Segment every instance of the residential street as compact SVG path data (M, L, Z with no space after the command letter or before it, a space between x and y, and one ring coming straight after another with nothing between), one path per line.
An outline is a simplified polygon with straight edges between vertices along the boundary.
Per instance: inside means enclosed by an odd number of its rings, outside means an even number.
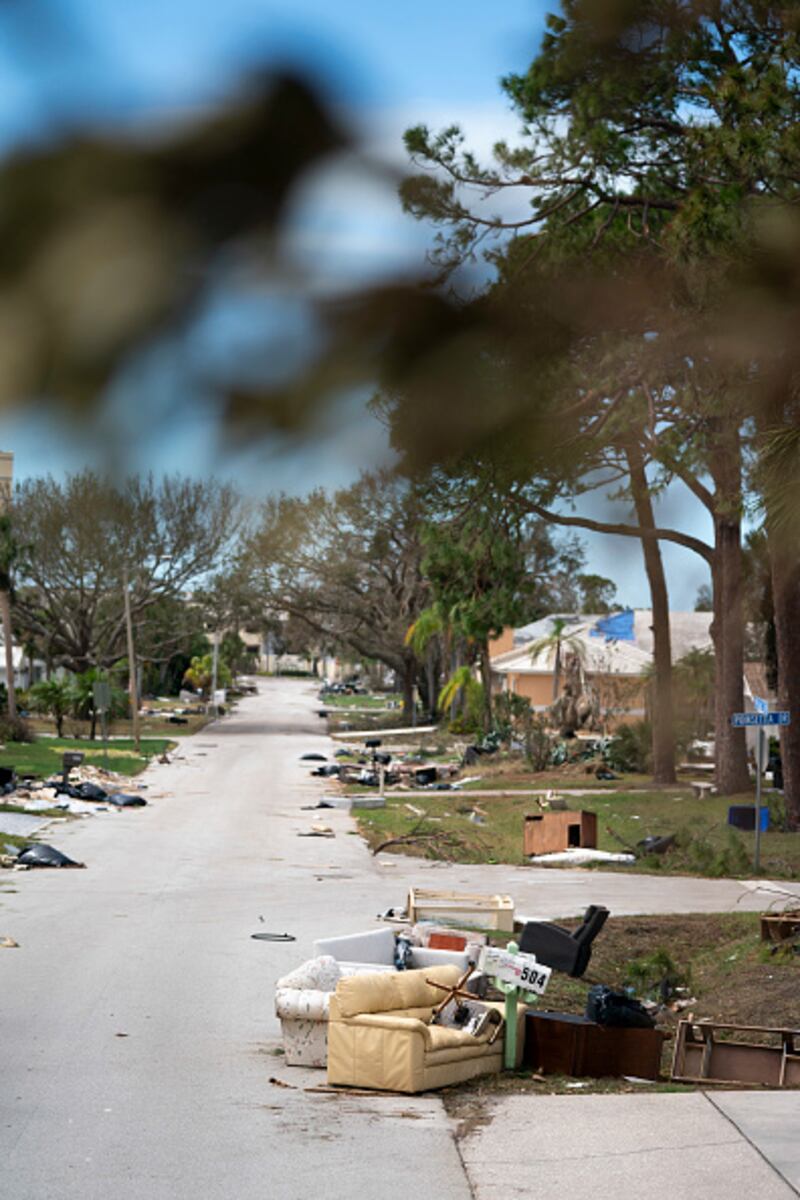
M611 1097L516 1097L495 1103L493 1122L471 1132L460 1148L439 1097L339 1096L302 1090L324 1084L324 1073L288 1069L274 1052L281 1042L273 1008L274 980L311 955L314 936L368 929L379 911L403 903L409 883L513 894L522 915L558 917L580 912L589 902L606 903L614 913L708 911L766 907L771 897L735 882L525 868L440 866L383 856L371 859L345 811L302 812L325 792L326 780L311 779L300 754L327 749L312 687L302 680L261 681L261 695L242 702L235 715L187 740L171 765L153 765L143 777L150 805L53 827L46 838L88 867L87 871L0 872L0 934L15 937L21 948L0 952L0 1167L3 1194L18 1200L262 1200L352 1199L407 1200L409 1189L432 1200L571 1193L574 1200L609 1184L616 1200L666 1185L671 1198L732 1195L734 1188L766 1200L797 1194L800 1160L786 1131L800 1118L799 1094ZM292 932L297 942L277 945L250 939L256 931ZM335 829L336 839L298 838L317 818Z

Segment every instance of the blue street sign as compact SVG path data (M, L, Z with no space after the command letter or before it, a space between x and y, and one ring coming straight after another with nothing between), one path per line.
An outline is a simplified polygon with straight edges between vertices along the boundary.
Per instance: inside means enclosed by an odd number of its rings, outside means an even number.
M755 695L752 697L754 709L757 713L769 713L769 701Z
M732 714L731 722L734 727L752 726L767 726L776 725L785 726L791 723L791 713L786 710L773 712L741 712Z

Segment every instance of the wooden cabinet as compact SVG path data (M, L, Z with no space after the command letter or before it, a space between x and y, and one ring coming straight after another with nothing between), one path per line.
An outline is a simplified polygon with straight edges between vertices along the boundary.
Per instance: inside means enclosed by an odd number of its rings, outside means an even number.
M556 1012L528 1012L525 1019L525 1039L524 1062L532 1070L552 1074L595 1077L617 1077L627 1075L648 1079L658 1079L665 1034L657 1029L617 1028L601 1026L582 1016Z

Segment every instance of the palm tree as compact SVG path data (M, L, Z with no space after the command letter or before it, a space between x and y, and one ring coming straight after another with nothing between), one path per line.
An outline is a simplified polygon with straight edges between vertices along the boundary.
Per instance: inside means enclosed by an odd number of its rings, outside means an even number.
M563 617L552 617L551 622L551 628L550 632L533 642L529 649L530 657L534 660L542 654L554 650L553 681L553 703L558 697L565 650L575 654L582 663L585 656L584 645L576 633L565 633L570 623Z
M434 651L436 639L442 638L442 659L447 662L452 631L451 624L445 616L439 603L435 603L422 611L406 632L404 644L410 648L418 659L424 659L427 678L427 686L428 702L431 718L435 720L437 715L438 702L435 692L435 680Z
M56 734L60 739L63 735L63 722L73 703L73 694L71 685L64 680L54 679L38 682L31 688L29 693L31 706L34 711L48 715L53 718L56 728Z
M453 703L458 696L463 694L468 718L480 727L483 707L483 685L476 679L470 666L466 665L456 669L440 692L438 700L439 705L443 710Z

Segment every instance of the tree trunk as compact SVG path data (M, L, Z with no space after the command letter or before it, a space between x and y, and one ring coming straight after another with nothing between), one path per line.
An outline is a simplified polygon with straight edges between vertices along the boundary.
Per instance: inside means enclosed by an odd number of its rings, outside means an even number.
M480 667L483 692L483 704L485 731L489 732L493 726L493 712L492 679L489 644L488 639L484 639L481 645L480 654Z
M414 660L404 659L401 675L401 679L403 702L403 708L402 713L405 723L412 723L414 715L414 690L416 675L416 665Z
M651 595L654 669L652 724L652 766L654 783L669 784L676 782L671 640L668 591L658 539L645 537L641 541L646 572ZM655 528L656 524L641 451L637 443L631 443L626 450L637 523L643 528Z
M430 721L435 722L437 718L438 706L437 700L438 694L437 682L433 651L429 646L426 658L426 673L428 697L428 706Z
M714 514L715 551L712 570L714 606L711 632L715 653L715 741L716 785L720 795L730 795L751 790L752 785L747 765L745 731L731 725L732 713L743 710L744 627L741 528L741 450L739 429L735 419L722 417L718 420L716 442L710 458L710 470L715 486L716 500Z
M13 660L13 637L9 593L4 590L0 592L0 609L5 647L5 658L7 689L7 709L9 718L16 719L17 712Z
M800 563L795 555L787 552L775 536L770 536L770 544L778 666L778 685L779 707L792 713L792 724L780 730L781 754L787 822L790 829L797 830L800 826Z
M63 738L63 727L64 715L56 715L55 720L56 734L58 738Z

